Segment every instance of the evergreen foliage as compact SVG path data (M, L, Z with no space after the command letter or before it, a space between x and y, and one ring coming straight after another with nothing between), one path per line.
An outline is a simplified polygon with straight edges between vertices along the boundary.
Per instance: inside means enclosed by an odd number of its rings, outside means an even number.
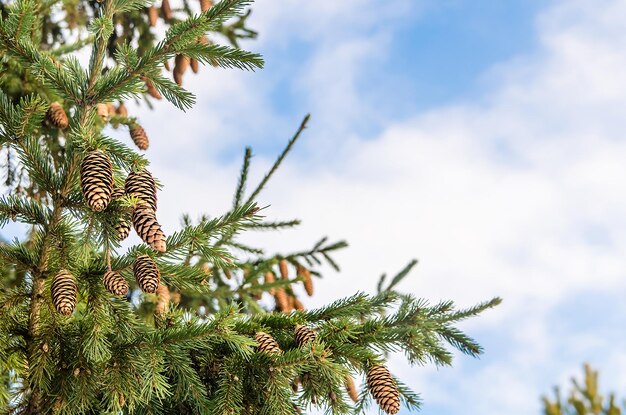
M594 370L590 365L585 364L584 368L585 376L582 384L574 378L572 380L572 387L566 399L562 398L559 388L555 388L555 400L553 401L546 396L542 397L543 406L545 415L622 415L622 408L626 409L626 400L621 405L613 393L610 394L607 399L600 394L598 380L598 372Z
M244 231L278 230L297 226L299 220L267 220L255 201L308 124L308 115L264 178L247 192L252 151L247 148L231 210L215 218L203 217L196 223L184 216L183 227L166 238L157 222L156 185L150 174L148 158L102 132L105 125L132 130L138 126L136 118L129 115L122 101L132 99L149 103L152 88L182 111L195 103L194 95L169 79L164 69L177 55L220 68L259 69L264 63L259 55L238 49L238 39L256 36L246 25L248 0L221 0L205 11L185 0L160 9L165 20L154 29L155 6L148 0L18 0L0 3L0 141L7 194L0 198L0 224L17 221L29 229L26 239L0 243L0 409L8 414L298 414L314 405L336 414L360 412L373 402L365 387L354 406L350 403L345 379L363 378L370 368L383 364L388 353L403 353L410 364L451 365L453 347L473 357L482 353L481 346L454 325L500 303L498 298L467 309L456 309L449 300L435 305L394 290L415 263L411 263L385 287L382 278L377 295L356 294L316 310L303 310L294 288L301 283L312 296L313 277L320 277L323 264L339 269L331 255L347 244L322 239L309 250L268 255L262 248L245 244L238 237ZM397 396L410 408L419 408L419 397L397 379L385 379L385 392ZM120 242L128 233L131 222L146 244L122 248ZM75 54L91 47L89 65L83 68ZM232 46L219 45L205 39L224 35ZM281 311L276 311L270 293L283 295ZM398 410L395 404L386 404L390 413Z

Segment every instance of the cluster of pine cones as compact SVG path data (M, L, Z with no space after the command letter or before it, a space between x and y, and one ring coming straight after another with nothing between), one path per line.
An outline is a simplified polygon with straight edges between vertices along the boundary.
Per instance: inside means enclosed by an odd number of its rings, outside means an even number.
M199 69L199 62L196 60L183 55L176 55L173 73L174 81L180 86L182 86L183 76L189 66L194 73L198 73ZM156 26L159 18L159 11L164 21L169 22L173 17L173 11L168 0L162 0L160 9L153 5L147 8L148 19L151 27ZM163 98L159 92L149 80L145 79L147 91L154 99L159 100ZM213 0L199 0L201 12L205 12L211 8L213 4ZM209 43L208 39L203 36L197 40L201 43ZM171 70L167 61L165 65L166 70Z
M292 290L281 287L269 289L269 293L274 296L276 306L276 310L287 313L293 310L304 311L304 306ZM314 293L313 281L311 273L304 265L296 264L296 276L302 280L306 293L311 297ZM282 280L289 280L289 266L287 260L281 259L278 264L279 272ZM270 284L276 282L276 275L272 270L265 272L264 281L265 284Z
M392 415L397 413L400 408L400 395L396 384L388 369L383 364L375 364L370 367L367 373L367 383L369 391L384 412ZM255 336L258 352L270 354L280 354L282 351L276 340L269 334L262 332L257 332ZM303 347L313 342L317 339L317 335L311 328L301 325L296 325L294 332L294 338L299 347ZM358 393L353 378L348 375L345 380L346 391L352 400L356 402L358 399ZM297 390L297 383L294 389Z
M53 102L50 106L46 114L46 118L51 125L62 130L66 129L69 125L69 119L62 105L58 102ZM116 115L127 119L129 115L127 109L122 102L116 107L111 103L101 103L96 105L96 111L102 122L105 124L109 122L112 116ZM143 127L137 123L134 119L126 121L129 122L129 133L132 140L139 149L144 151L148 149L149 145L149 139L147 134ZM156 88L152 87L157 93Z

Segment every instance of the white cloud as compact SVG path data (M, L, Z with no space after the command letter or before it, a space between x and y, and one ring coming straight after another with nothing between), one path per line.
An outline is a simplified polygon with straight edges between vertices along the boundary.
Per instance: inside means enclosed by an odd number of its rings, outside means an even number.
M470 365L462 357L454 370L407 369L394 359L394 369L424 393L425 404L463 414L538 414L539 396L550 385L578 368L589 351L601 351L604 371L614 371L626 361L623 338L613 344L581 331L555 338L550 330L561 322L547 320L552 310L573 296L592 291L623 293L626 286L626 219L625 174L626 88L626 5L618 0L558 2L538 18L539 49L534 53L496 66L485 77L490 90L480 99L439 108L391 123L378 137L366 140L356 134L360 117L377 117L376 103L366 99L359 80L369 59L393 38L393 22L409 10L412 2L398 0L381 15L372 0L314 2L259 0L255 23L262 35L258 48L274 52L288 49L292 42L304 42L312 48L303 65L276 54L275 58L288 60L259 85L256 76L224 72L190 79L191 89L201 92L199 105L186 116L164 106L141 116L152 137L153 170L167 186L161 197L161 219L171 230L181 212L217 214L227 208L236 179L238 162L221 163L218 156L223 150L272 134L284 141L298 120L285 120L267 103L273 89L289 75L288 88L313 111L314 118L302 144L262 196L272 216L305 219L301 230L251 237L274 249L295 250L312 244L322 231L334 238L347 238L352 246L337 256L344 269L341 274L327 273L309 304L314 305L360 290L372 291L381 272L398 270L412 257L421 259L414 276L400 288L431 299L451 298L466 306L497 294L506 298L502 307L464 325L469 330L495 339L499 350L489 350L481 365ZM256 178L271 161L261 156L253 162ZM569 344L573 341L590 345L577 349Z

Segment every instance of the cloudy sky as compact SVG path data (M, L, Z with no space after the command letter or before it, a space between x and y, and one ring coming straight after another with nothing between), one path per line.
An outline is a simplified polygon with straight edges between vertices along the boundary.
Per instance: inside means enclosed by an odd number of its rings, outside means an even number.
M308 131L261 198L270 218L302 218L299 230L251 237L271 250L283 253L309 247L321 236L349 240L351 247L337 256L343 272L329 273L317 285L317 296L306 304L312 307L360 290L373 292L379 274L400 270L412 257L421 261L412 276L399 288L434 301L451 298L464 307L497 295L505 299L500 307L462 326L487 348L480 361L458 356L453 368L407 367L401 359L394 359L390 369L423 395L423 414L507 415L540 414L540 395L578 375L585 360L600 368L603 387L626 391L626 334L624 330L626 277L626 2L618 0L315 0L258 0L249 24L260 32L258 40L243 45L264 55L267 68L254 74L204 68L199 76L186 75L185 85L198 94L198 105L185 114L162 102L152 111L134 110L150 135L152 170L166 186L160 198L160 218L169 232L175 230L181 213L220 215L229 207L244 145L254 146L253 176L259 178L308 111L313 115Z

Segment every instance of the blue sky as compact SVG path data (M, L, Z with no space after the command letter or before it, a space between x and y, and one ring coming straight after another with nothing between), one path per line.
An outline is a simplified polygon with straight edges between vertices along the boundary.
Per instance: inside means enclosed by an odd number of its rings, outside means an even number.
M261 198L271 217L303 219L300 230L248 237L278 253L308 247L321 235L348 240L352 246L338 256L343 273L329 272L306 305L313 307L359 290L372 291L380 273L398 270L412 257L421 261L413 276L400 288L432 300L453 299L464 307L499 294L505 299L501 307L462 325L487 348L480 361L459 356L453 368L407 367L401 358L393 358L390 369L423 395L425 414L516 415L540 413L540 395L580 373L583 361L597 365L607 389L626 390L626 338L622 329L626 311L622 302L626 287L626 209L624 161L626 157L626 70L626 5L620 0L487 1L353 0L336 1L258 0L250 23L261 32L259 39L244 45L266 56L266 69L255 73L202 69L200 76L186 75L184 84L198 95L198 104L185 115L162 102L152 111L133 109L150 135L152 171L166 186L160 197L161 222L170 232L176 229L181 212L219 214L228 208L245 144L255 147L252 176L259 177L308 111L314 118L300 143Z

